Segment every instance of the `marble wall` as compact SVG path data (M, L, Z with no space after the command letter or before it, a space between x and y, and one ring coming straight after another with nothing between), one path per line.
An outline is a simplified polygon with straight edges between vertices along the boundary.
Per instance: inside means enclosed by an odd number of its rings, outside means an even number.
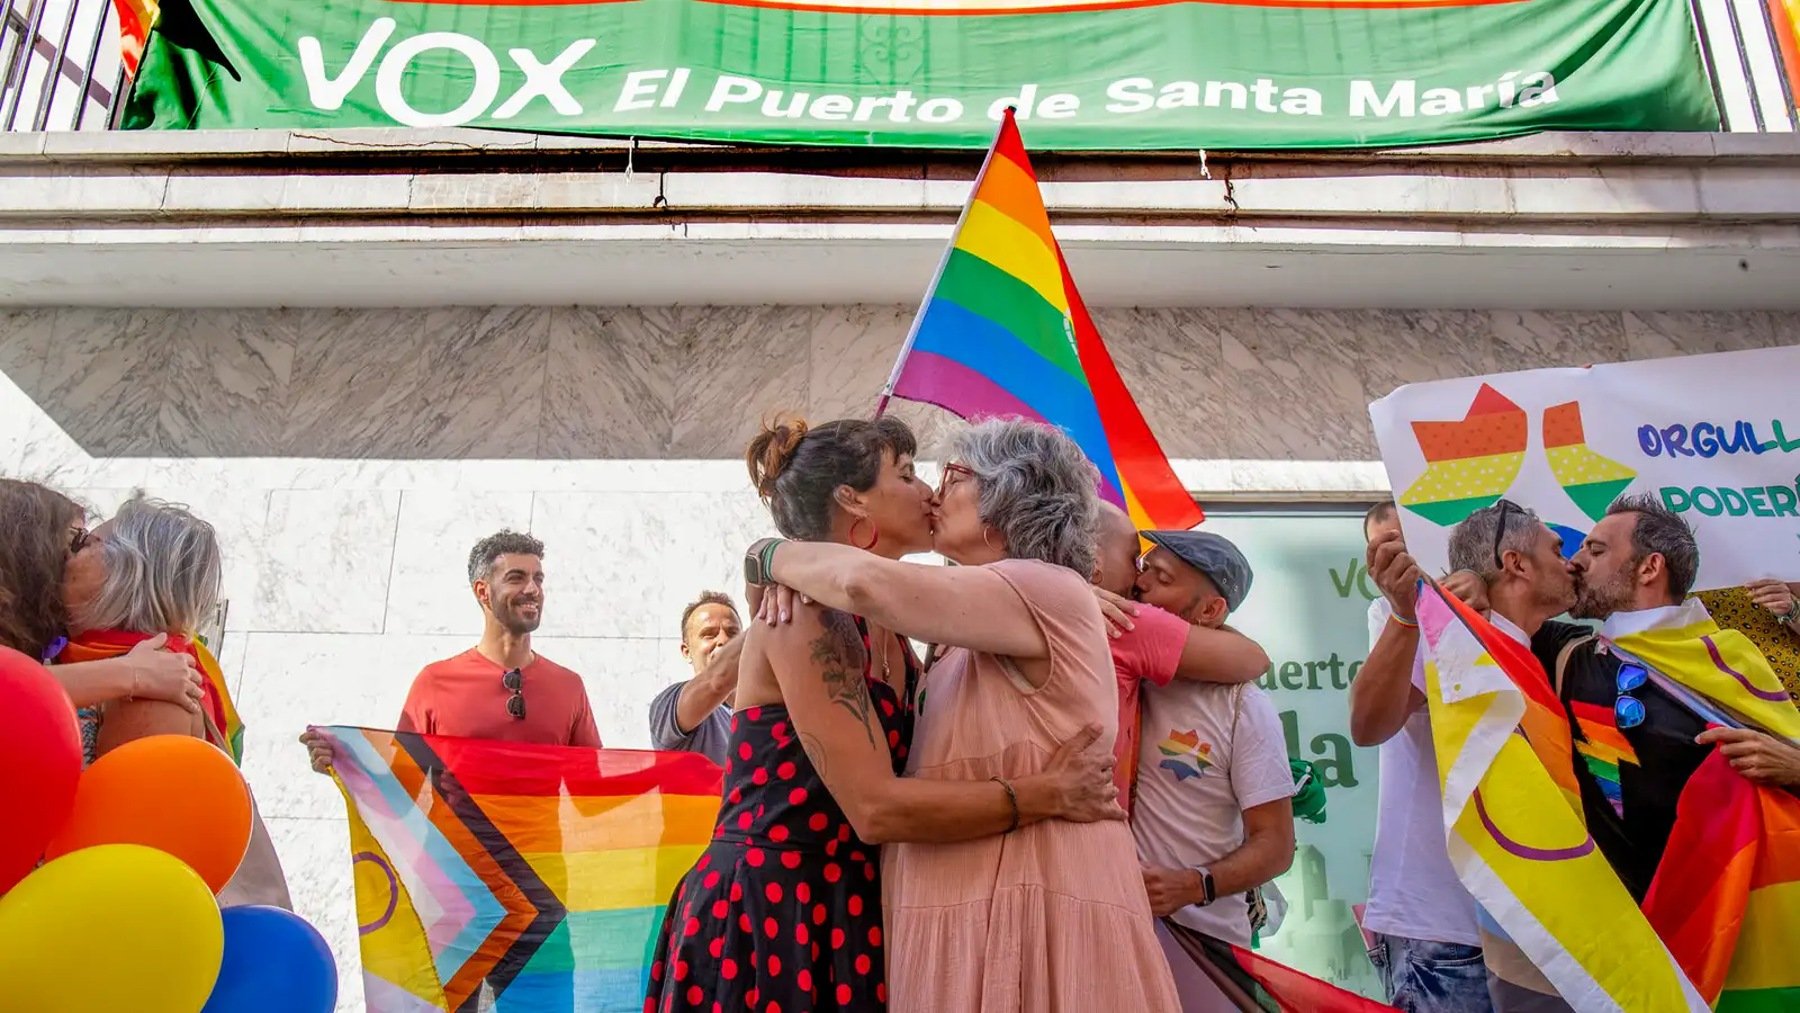
M419 666L467 648L481 625L461 572L468 545L502 525L533 530L548 543L549 596L538 648L584 675L608 744L645 746L648 699L683 672L675 628L681 605L705 586L735 591L739 552L769 527L736 459L761 414L784 408L823 418L869 411L912 315L909 307L536 308L337 310L121 311L70 308L0 311L0 473L48 480L106 512L136 488L189 504L217 525L227 554L228 627L221 654L248 727L246 767L281 852L299 909L330 937L344 973L342 1009L362 1008L342 806L328 780L311 774L295 738L308 722L390 725ZM1111 309L1097 315L1120 367L1185 480L1202 494L1364 496L1381 485L1365 405L1400 384L1437 377L1800 342L1800 315ZM950 423L933 411L902 407L934 449Z

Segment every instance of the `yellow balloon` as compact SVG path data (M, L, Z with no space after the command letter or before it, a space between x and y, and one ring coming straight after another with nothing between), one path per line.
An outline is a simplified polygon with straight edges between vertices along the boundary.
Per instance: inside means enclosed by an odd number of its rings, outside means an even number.
M197 1013L205 1005L219 972L223 953L223 930L217 902L200 876L174 856L142 845L110 844L80 849L43 865L0 898L0 982L5 1008L45 1013Z

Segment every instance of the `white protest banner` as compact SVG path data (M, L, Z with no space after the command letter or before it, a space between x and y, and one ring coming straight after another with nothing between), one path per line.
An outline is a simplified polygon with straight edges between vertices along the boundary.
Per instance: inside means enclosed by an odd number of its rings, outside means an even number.
M1448 534L1467 514L1506 498L1537 511L1564 539L1568 555L1619 495L1650 493L1693 525L1702 553L1696 590L1733 586L1758 578L1800 579L1800 346L1572 368L1543 369L1407 385L1370 405L1372 420L1410 551L1434 575L1446 569Z

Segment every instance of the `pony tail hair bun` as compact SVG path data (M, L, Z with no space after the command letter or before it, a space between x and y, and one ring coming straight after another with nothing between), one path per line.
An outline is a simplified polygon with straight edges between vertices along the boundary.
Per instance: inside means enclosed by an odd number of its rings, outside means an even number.
M777 481L789 464L808 430L808 425L804 419L793 415L784 415L765 423L761 431L748 445L745 458L750 480L762 498L769 501L775 494Z

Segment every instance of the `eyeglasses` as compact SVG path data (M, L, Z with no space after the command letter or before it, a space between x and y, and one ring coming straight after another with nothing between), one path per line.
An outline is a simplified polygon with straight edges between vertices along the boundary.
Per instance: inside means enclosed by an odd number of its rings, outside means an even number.
M1616 724L1621 729L1633 728L1643 724L1647 716L1644 702L1631 694L1645 686L1648 680L1647 670L1637 663L1625 663L1620 665L1616 675L1616 689L1617 695L1614 708Z
M71 557L78 554L92 540L89 531L84 527L70 527L70 536L69 553Z
M1492 554L1496 570L1503 570L1504 566L1501 556L1501 546L1507 527L1508 516L1510 512L1524 512L1521 508L1508 499L1502 498L1497 502L1500 509Z
M505 672L502 677L503 688L511 693L506 703L507 711L513 719L523 720L526 716L526 706L522 691L523 683L522 670L514 668Z
M963 465L952 462L943 465L940 482L936 491L939 498L943 496L951 484L950 479L953 474L965 477L973 477L975 473L969 468Z

